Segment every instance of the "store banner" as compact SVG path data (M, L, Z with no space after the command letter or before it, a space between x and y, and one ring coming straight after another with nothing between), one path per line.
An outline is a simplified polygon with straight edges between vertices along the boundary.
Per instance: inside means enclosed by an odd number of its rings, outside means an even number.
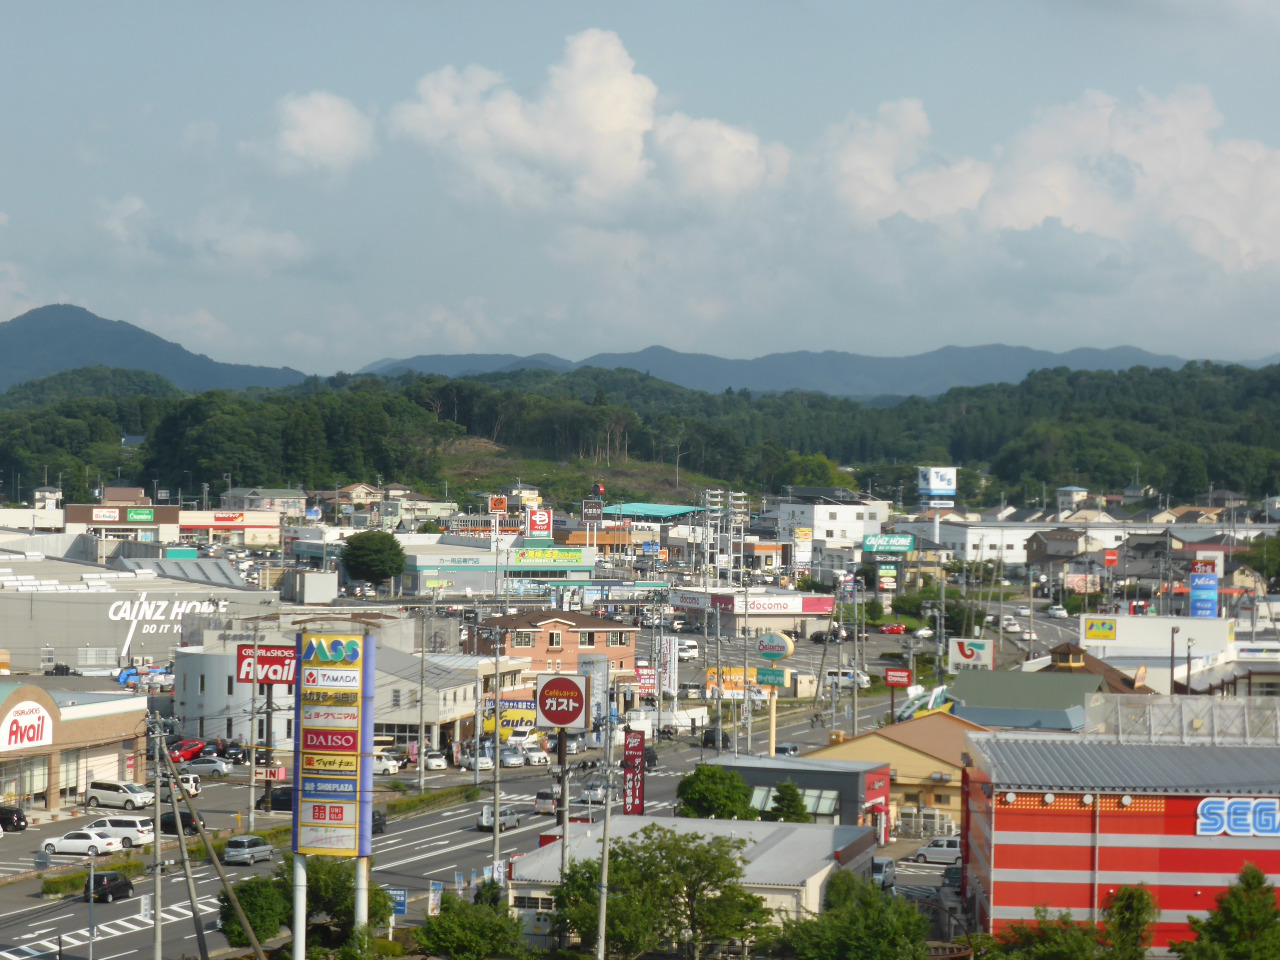
M629 731L624 734L623 753L623 813L627 815L644 815L644 758L645 734L640 731Z

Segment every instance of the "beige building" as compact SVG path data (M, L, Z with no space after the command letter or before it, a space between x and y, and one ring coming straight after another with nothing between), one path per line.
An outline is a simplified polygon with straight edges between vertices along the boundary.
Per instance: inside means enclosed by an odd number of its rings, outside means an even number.
M982 726L945 713L935 713L913 720L883 727L844 742L805 755L805 759L815 759L887 763L890 767L890 817L899 836L947 835L960 829L962 755L966 733L985 730Z

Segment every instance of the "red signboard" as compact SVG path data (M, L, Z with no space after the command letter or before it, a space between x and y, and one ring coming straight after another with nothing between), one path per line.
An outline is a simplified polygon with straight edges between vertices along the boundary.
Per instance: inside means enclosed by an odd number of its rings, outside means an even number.
M641 731L630 731L625 734L623 746L623 812L627 815L644 815L644 758L645 736Z
M1104 566L1109 567L1113 567L1118 565L1118 551L1114 549L1104 550Z
M536 508L528 510L527 533L532 536L551 536L553 527L551 510Z
M890 668L885 670L884 678L885 686L905 688L910 686L912 681L911 670L903 668Z
M490 496L488 499L488 511L490 515L506 516L507 512L507 498L504 496Z
M1193 574L1213 574L1217 573L1217 562L1214 560L1192 560L1190 572Z
M254 671L254 645L237 645L237 683L250 683L257 682L262 684L289 685L296 683L296 651L294 646L277 646L259 645L257 649L257 667Z
M634 670L640 695L646 697L651 697L656 695L656 668L647 666L636 666Z
M562 728L570 730L583 730L587 728L588 681L585 676L577 675L540 674L537 679L535 702L536 713L535 724L541 728Z
M240 522L244 520L244 514L241 512L215 512L214 517L214 522Z
M359 753L359 730L319 729L304 729L302 747L304 751L351 753Z

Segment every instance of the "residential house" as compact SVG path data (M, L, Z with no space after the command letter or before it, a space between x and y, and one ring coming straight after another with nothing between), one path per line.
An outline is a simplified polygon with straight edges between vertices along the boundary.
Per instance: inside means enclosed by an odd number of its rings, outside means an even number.
M481 622L477 630L477 653L492 654L495 639L504 644L507 656L526 658L530 661L529 676L547 672L575 672L579 655L592 654L608 656L611 671L621 674L634 675L638 627L571 611L534 610L488 619Z
M233 487L220 495L220 506L223 511L259 511L272 512L285 517L301 517L305 515L307 500L306 493L303 489L250 487Z
M146 495L144 489L140 487L105 487L102 493L101 506L152 506L152 499Z

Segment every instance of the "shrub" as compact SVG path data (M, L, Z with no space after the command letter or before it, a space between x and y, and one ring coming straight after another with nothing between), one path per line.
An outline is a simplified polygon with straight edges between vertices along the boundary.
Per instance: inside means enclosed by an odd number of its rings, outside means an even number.
M41 895L62 895L82 892L89 875L87 869L54 877L43 877ZM131 877L144 873L147 865L140 861L120 860L122 861L112 861L95 868L96 872L115 871Z

